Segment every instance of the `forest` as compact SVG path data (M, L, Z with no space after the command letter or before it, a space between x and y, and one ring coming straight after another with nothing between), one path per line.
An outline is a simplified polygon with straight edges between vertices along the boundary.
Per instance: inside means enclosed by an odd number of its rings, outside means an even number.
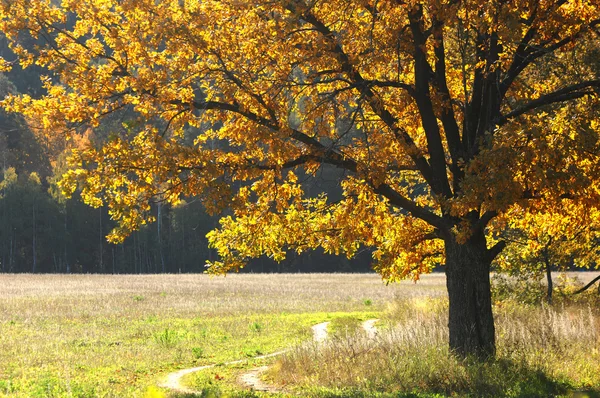
M107 242L106 236L115 225L105 205L94 208L83 203L77 193L69 199L64 196L57 184L67 167L66 158L70 147L91 145L100 147L108 138L115 125L122 128L115 119L105 125L83 134L77 142L56 141L51 143L43 134L37 133L23 118L0 109L0 159L2 170L0 177L0 272L7 273L192 273L204 272L206 261L216 259L216 251L210 248L205 234L218 226L219 215L210 216L198 198L185 198L175 206L157 201L151 208L157 221L136 231L121 244ZM370 270L370 252L365 251L352 260L316 252L293 256L282 262L276 262L266 256L252 261L244 272L364 272ZM38 68L23 69L16 67L12 71L0 74L0 98L9 93L21 93L38 96L45 92L39 75L49 72ZM3 38L0 42L0 57L12 60L15 56ZM336 181L336 175L321 179L319 189L325 183L331 191Z

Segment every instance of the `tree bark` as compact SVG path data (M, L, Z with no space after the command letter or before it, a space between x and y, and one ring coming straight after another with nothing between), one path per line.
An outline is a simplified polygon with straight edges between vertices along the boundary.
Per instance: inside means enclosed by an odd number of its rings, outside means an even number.
M551 272L551 265L550 263L547 255L546 254L544 259L545 263L545 268L547 283L547 302L550 306L552 304L553 284Z
M445 238L447 287L449 298L449 341L450 349L456 354L462 357L472 356L484 359L495 355L495 330L491 302L490 275L490 264L492 259L486 246L485 236L481 233L477 233L464 243L457 242L453 236Z
M37 257L36 236L36 223L35 202L35 195L33 199L32 210L32 257L33 261L32 268L32 273L36 274L37 268Z

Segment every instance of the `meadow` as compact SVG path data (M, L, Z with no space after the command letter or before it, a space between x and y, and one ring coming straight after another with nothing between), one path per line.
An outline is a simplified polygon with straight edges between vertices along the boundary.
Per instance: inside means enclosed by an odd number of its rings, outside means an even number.
M220 366L190 375L184 381L191 388L204 391L199 396L260 396L268 394L248 391L239 386L239 373L266 362L271 368L261 377L279 389L279 396L349 397L392 396L482 396L488 390L491 396L516 396L596 394L600 391L600 301L594 291L574 300L556 297L553 307L526 300L505 290L498 292L495 306L498 340L498 360L482 363L459 361L447 353L445 277L439 274L425 276L417 283L384 284L376 274L240 274L218 277L193 275L0 275L0 396L21 397L147 397L178 396L157 386L170 371L213 363ZM310 344L312 324L331 320L329 343L322 345ZM378 337L368 340L358 327L361 320L378 318ZM256 361L256 356L290 348L287 355ZM228 367L225 362L247 358L247 362ZM590 279L594 274L579 274L581 279Z

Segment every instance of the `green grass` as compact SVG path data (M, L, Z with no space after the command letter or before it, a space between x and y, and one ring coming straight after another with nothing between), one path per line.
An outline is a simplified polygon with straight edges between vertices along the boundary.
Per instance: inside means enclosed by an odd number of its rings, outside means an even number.
M399 294L413 294L417 289L411 284L386 287L377 275L231 275L224 278L213 278L203 275L106 276L96 275L0 275L0 397L141 397L173 370L254 357L299 344L313 336L309 326L333 318L335 314L362 311L378 312L385 308L383 304L363 305L364 297L382 297L382 303Z
M376 275L231 275L223 279L200 275L114 276L0 275L0 397L178 397L156 387L170 371L209 364L222 364L187 377L184 381L207 397L261 397L267 394L249 392L240 387L238 377L246 370L266 363L273 366L263 377L284 390L274 396L349 397L536 396L598 396L600 382L600 300L591 295L578 297L576 303L561 297L555 306L538 305L512 293L496 297L494 309L497 323L498 359L483 363L458 360L448 353L445 282L442 275L425 276L418 284L407 283L385 286ZM322 345L310 344L312 324L330 321L330 341ZM359 323L370 318L379 318L377 339L368 341ZM296 346L282 357L259 360L255 357ZM242 359L246 362L228 366L223 363Z
M274 358L254 359L252 357L276 351L274 349L270 351L259 352L248 355L244 352L240 353L240 358L248 357L246 361L229 365L222 363L217 366L184 377L183 384L197 391L203 391L203 396L250 396L240 388L238 380L241 374L250 369L267 364L273 364ZM282 329L278 331L280 335L284 335L285 331L294 328L303 332L310 330L310 326L323 322L330 322L329 331L332 325L336 325L337 329L332 330L331 339L342 338L342 334L347 336L349 324L353 327L352 333L356 332L360 326L362 320L370 319L375 317L379 314L372 312L339 312L337 313L319 313L294 315L293 318L298 319L297 323L282 324ZM304 343L311 343L311 335L302 334L302 339L297 340L290 348L297 347ZM260 392L255 394L260 397ZM271 339L276 342L279 339Z

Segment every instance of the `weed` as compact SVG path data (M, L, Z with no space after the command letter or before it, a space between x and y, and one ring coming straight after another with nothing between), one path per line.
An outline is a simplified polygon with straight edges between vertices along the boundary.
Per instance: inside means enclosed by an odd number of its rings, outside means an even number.
M14 387L10 380L0 380L0 392L2 393L9 394L13 392L14 392Z
M364 305L367 306L372 306L373 302L371 299L364 299L363 302Z
M253 347L249 347L251 348L245 348L242 352L244 355L245 356L250 358L258 356L263 354L264 352L259 348Z
M253 322L249 324L249 329L254 332L259 333L263 330L263 326L259 323L257 322Z
M145 298L144 296L140 295L134 295L132 298L134 301L139 302L143 301Z
M181 339L180 334L175 331L167 327L161 332L154 334L154 338L157 343L162 346L166 348L170 348L176 345Z
M192 347L191 351L195 359L199 359L204 357L205 355L205 350L201 347Z
M199 336L204 339L207 338L208 334L208 329L204 327L205 328L201 328L198 332L198 336Z
M360 329L361 325L361 320L354 316L341 316L333 319L328 326L328 332L330 336L338 337L343 339L350 335L354 335Z

